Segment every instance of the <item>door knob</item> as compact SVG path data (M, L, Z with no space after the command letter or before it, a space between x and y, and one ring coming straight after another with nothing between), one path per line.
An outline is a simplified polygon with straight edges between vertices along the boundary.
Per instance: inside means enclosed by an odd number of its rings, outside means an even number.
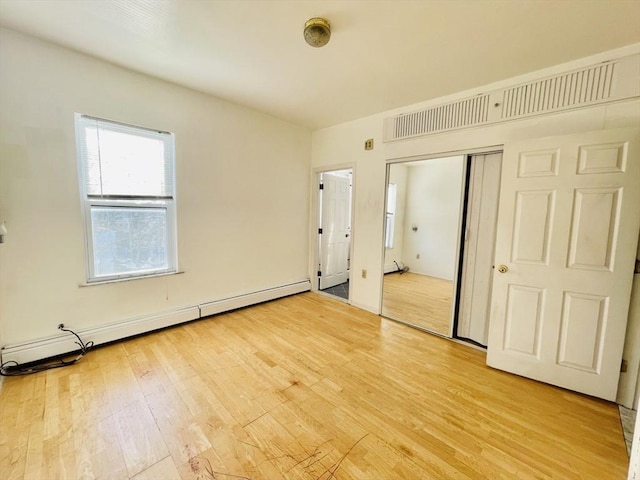
M506 273L508 271L508 267L505 265L499 265L497 269L499 273Z

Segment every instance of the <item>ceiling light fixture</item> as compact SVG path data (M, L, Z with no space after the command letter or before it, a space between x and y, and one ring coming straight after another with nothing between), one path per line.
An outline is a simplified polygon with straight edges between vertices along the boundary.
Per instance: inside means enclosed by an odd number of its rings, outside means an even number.
M329 22L325 19L321 18L311 18L305 23L304 34L305 41L311 46L317 48L326 45L329 41L331 34L331 30Z

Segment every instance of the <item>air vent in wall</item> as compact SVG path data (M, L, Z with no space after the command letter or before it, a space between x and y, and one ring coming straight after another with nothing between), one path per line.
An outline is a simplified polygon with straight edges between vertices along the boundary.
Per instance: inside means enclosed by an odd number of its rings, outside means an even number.
M502 106L502 118L507 119L592 103L609 99L612 93L612 85L615 66L614 62L593 67L529 83L508 89L504 91L504 100Z
M387 142L524 118L531 116L636 97L640 96L640 84L637 80L637 73L640 68L640 53L630 56L514 86L493 91L473 97L408 113L404 113L385 119L384 130L384 141Z
M483 124L487 121L489 101L489 95L484 95L448 104L394 117L394 139L409 137L475 125Z

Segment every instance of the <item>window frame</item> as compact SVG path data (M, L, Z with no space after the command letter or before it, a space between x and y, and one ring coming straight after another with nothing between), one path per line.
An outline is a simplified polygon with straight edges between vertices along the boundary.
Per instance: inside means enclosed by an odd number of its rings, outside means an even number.
M178 273L177 238L176 192L175 183L175 138L174 134L75 113L76 154L78 165L78 175L82 217L84 225L86 284L97 284L125 280L129 280ZM171 168L171 194L166 196L134 195L90 195L87 191L88 161L83 153L86 149L85 145L86 119L118 127L125 127L133 132L139 131L141 137L148 138L152 131L156 136L160 135L165 147L165 164ZM142 209L147 208L155 210L161 209L166 211L166 235L167 267L132 271L106 275L96 275L96 264L92 212L94 207L108 207L128 209Z

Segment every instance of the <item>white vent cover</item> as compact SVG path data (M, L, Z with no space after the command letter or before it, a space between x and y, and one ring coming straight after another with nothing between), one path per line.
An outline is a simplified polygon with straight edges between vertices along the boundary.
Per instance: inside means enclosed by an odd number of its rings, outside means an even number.
M615 63L609 63L529 83L508 89L504 91L502 107L502 118L507 119L582 105L590 104L610 99L612 95L612 85L615 68Z
M482 95L468 99L407 114L396 116L393 125L393 139L403 138L449 130L486 123L488 118L489 106L489 95Z
M637 78L640 67L640 54L619 59L510 87L465 99L408 113L404 113L385 119L384 132L384 141L386 142L511 120L558 111L614 101L639 96L640 88Z

